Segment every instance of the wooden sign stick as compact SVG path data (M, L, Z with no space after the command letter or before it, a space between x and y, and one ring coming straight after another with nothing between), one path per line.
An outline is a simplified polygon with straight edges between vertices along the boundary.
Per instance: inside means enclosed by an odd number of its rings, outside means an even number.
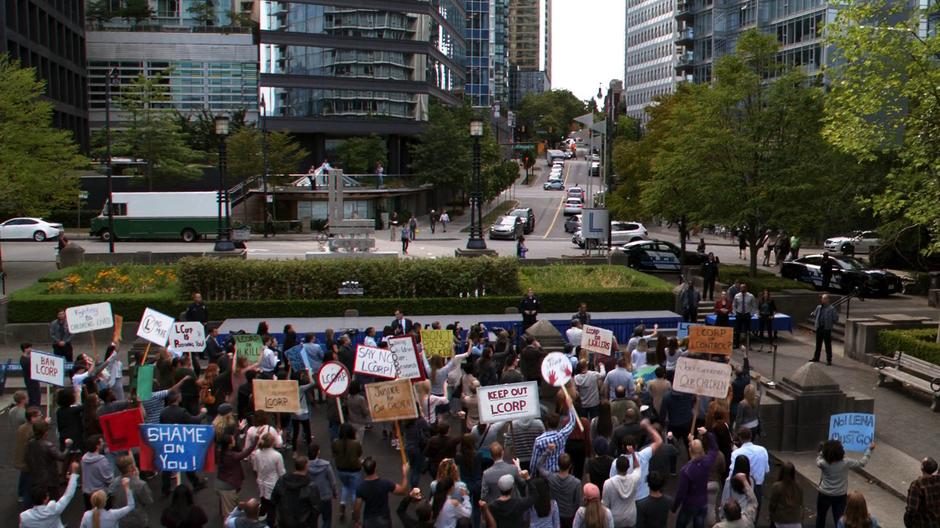
M146 345L145 350L140 363L141 366L146 364L147 357L149 353L151 347L151 343L148 341Z
M396 437L398 438L402 463L404 465L408 463L407 457L405 451L405 443L401 433L399 421L395 419L394 425Z
M580 420L580 418L574 405L574 400L570 397L571 393L569 392L570 407L573 412L575 416L576 424L580 432L584 432L584 427ZM569 382L569 384L572 390L576 392L574 385L573 376ZM563 390L568 390L568 387L563 387Z
M93 355L93 357L96 363L98 362L97 350L96 343L95 332L91 330L90 335L91 343Z

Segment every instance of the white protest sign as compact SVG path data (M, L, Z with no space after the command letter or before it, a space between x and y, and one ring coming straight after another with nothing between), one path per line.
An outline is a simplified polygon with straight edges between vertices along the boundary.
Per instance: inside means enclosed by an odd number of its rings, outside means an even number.
M166 346L174 322L173 318L159 312L150 308L146 308L142 316L136 335L159 346Z
M494 423L526 418L538 418L540 414L538 382L530 382L489 386L478 388L478 402L480 419L482 423Z
M355 373L388 379L393 379L397 377L393 353L389 349L385 349L364 345L358 345L356 349L356 354L353 369Z
M33 381L37 381L59 386L65 386L65 361L64 357L54 355L33 350L30 353L30 376Z
M731 380L732 369L731 364L681 357L678 360L672 387L674 391L718 398L726 398Z
M174 322L171 329L167 349L173 354L178 357L188 352L198 353L203 351L206 345L205 332L203 325L199 322Z
M336 397L342 396L347 392L350 382L350 378L348 370L342 363L335 361L330 361L323 364L317 375L317 381L320 389L329 396Z
M580 346L582 350L609 356L611 354L614 339L612 331L589 325L584 325L581 340Z
M563 386L569 382L572 376L572 367L570 359L567 355L559 352L555 352L547 354L542 362L541 369L541 373L544 380L551 385L557 387Z
M406 337L392 338L388 340L389 348L392 352L397 363L398 370L397 377L406 378L415 381L419 381L425 379L413 337L407 336Z
M108 328L112 328L114 324L110 302L97 303L66 308L66 319L68 328L70 333L74 334Z

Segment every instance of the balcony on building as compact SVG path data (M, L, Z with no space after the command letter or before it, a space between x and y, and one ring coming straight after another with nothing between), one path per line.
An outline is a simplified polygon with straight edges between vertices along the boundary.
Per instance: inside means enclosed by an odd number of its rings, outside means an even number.
M677 58L676 66L676 70L679 75L685 72L691 72L694 62L694 53L691 51L686 51L679 54Z
M689 47L693 44L694 32L692 27L687 27L683 29L680 29L677 35L676 39L675 44Z
M681 1L676 5L675 16L676 21L683 21L690 22L694 18L692 13L693 5L692 1Z
M685 83L694 84L694 76L691 74L679 74L676 78L676 83L680 84Z

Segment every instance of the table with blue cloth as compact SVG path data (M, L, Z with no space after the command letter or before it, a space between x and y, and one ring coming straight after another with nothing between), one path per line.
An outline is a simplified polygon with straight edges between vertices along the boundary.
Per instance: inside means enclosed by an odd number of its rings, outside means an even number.
M776 313L772 323L772 327L774 331L786 331L793 332L793 320L791 316L780 313ZM757 315L752 316L750 328L752 332L758 332L760 327L759 319ZM706 325L716 325L716 314L708 314L705 319ZM733 327L736 318L734 314L730 314L728 326Z

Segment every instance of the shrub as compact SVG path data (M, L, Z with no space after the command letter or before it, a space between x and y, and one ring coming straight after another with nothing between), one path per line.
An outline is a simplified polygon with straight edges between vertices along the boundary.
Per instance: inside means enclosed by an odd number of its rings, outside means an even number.
M749 277L749 270L747 266L737 265L729 265L721 264L719 267L719 274L718 281L724 284L730 285L736 280L740 279L748 285L748 290L756 295L765 289L767 289L772 292L789 289L813 289L812 285L790 279L784 278L766 271L758 270L757 277Z
M530 287L534 288L537 293L594 290L645 289L667 291L671 291L672 287L668 283L657 277L636 271L625 266L616 266L562 265L556 264L548 266L529 266L520 268L520 285L523 291Z
M84 265L58 274L51 280L45 281L46 292L52 294L102 294L153 293L176 289L177 281L175 266L163 266L125 265L118 266L96 265Z
M929 362L940 365L940 343L937 343L937 328L924 328L922 329L883 330L878 333L878 352L884 355L892 355L896 350Z
M44 322L53 320L57 311L62 308L107 301L111 303L113 313L121 314L128 320L136 320L146 307L150 307L175 317L186 308L188 302L179 299L175 289L171 289L161 292L141 294L137 293L115 294L46 294L47 283L39 282L29 287L12 293L8 307L8 319L10 323Z

